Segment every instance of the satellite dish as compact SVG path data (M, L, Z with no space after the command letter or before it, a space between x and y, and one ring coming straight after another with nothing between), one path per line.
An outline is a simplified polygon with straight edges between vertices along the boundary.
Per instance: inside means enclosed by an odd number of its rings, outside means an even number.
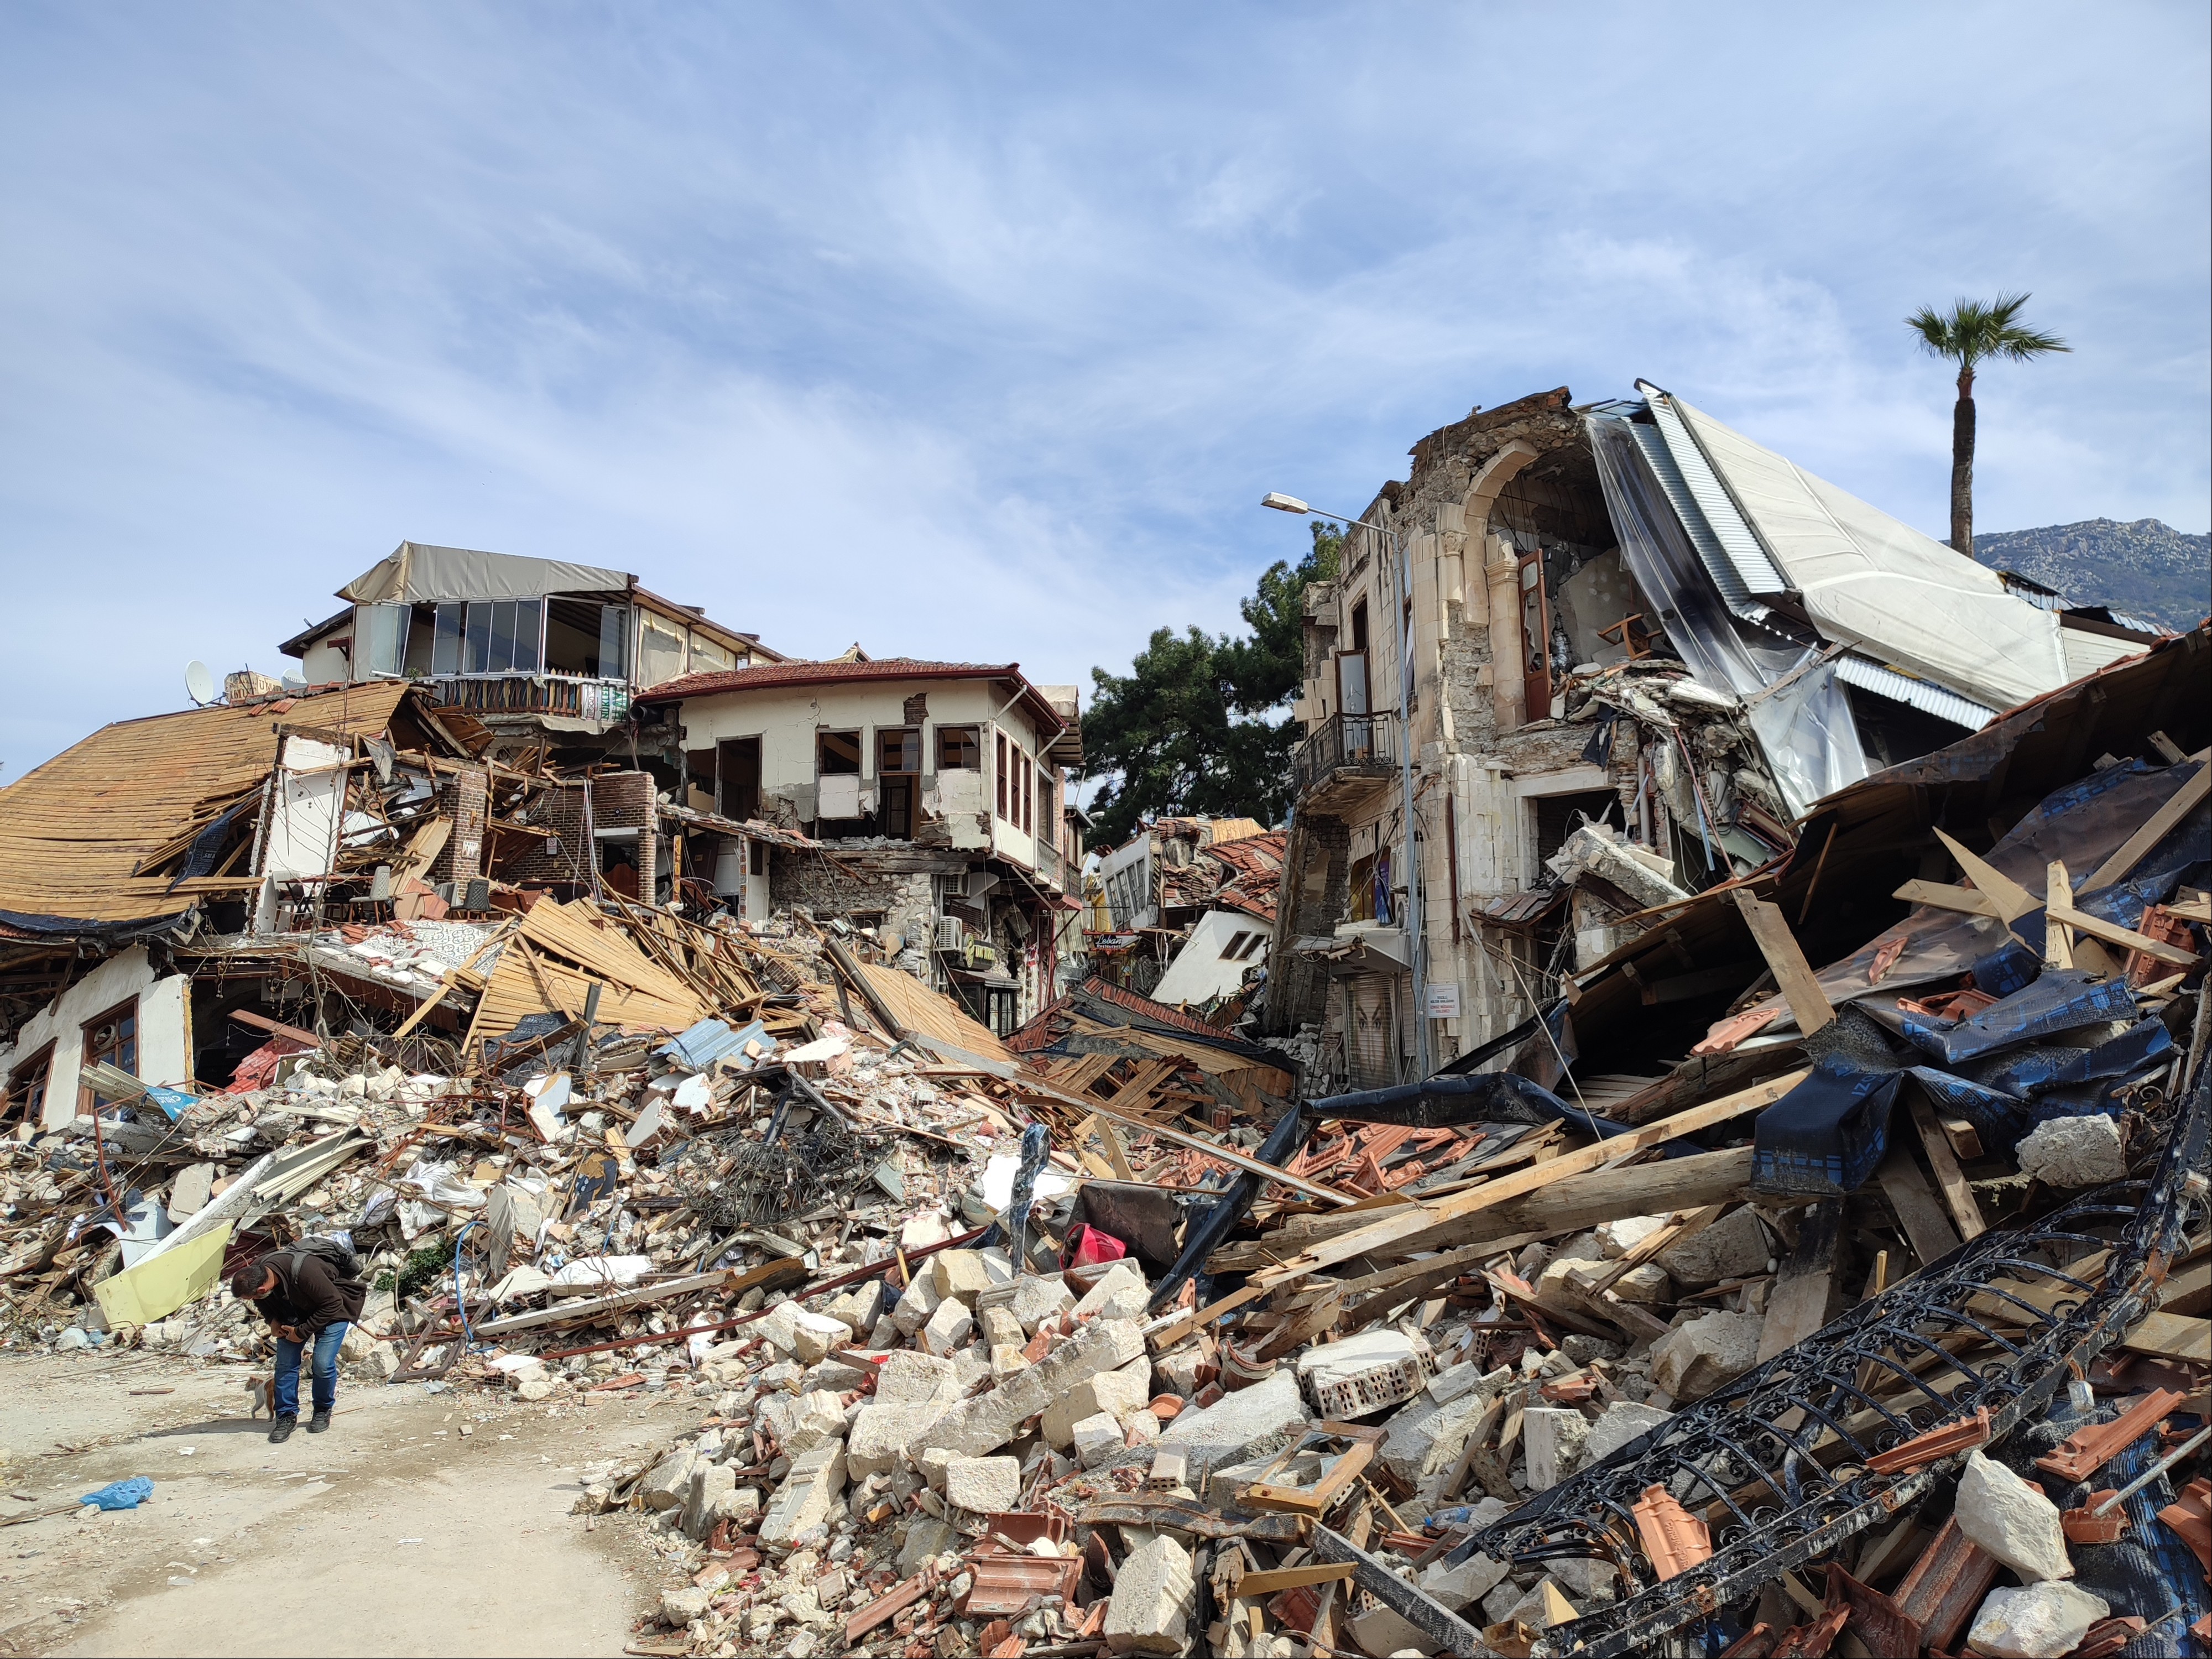
M302 672L295 670L285 672L282 678L281 684L287 690L304 690L307 683Z
M215 701L216 687L211 672L203 662L193 660L187 664L185 670L185 683L188 695L198 706L204 707Z

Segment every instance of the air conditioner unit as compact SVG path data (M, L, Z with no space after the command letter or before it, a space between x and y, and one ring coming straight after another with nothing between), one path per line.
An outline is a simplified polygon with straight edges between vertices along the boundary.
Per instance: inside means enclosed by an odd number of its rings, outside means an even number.
M936 921L936 948L940 951L957 952L963 947L965 932L964 926L957 918L942 917Z

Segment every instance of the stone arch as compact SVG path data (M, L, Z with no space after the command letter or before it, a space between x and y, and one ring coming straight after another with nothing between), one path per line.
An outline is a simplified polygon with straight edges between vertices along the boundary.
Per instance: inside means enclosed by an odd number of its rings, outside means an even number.
M1472 477L1463 504L1465 527L1471 548L1483 549L1488 519L1495 501L1506 484L1541 453L1525 438L1516 438L1484 461Z
M1487 522L1495 501L1506 484L1541 453L1526 439L1515 439L1486 459L1475 472L1464 501L1466 548L1480 576L1468 572L1468 592L1484 595L1491 641L1491 676L1498 729L1502 732L1517 728L1527 717L1522 676L1521 672L1522 629L1518 562L1511 557L1492 560Z

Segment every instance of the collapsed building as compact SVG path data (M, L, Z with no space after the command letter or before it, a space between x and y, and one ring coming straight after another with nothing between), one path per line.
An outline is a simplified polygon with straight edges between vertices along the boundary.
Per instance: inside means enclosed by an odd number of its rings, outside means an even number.
M1127 842L1102 853L1085 883L1091 906L1084 933L1092 969L1113 982L1234 1025L1265 981L1285 838L1250 818L1164 818L1149 823Z
M1303 723L1267 1024L1278 1035L1310 1026L1319 1039L1317 1090L1390 1085L1489 1042L1557 996L1565 975L1591 964L1646 924L1650 908L1788 854L1810 804L1879 769L1944 746L2008 708L2145 648L2157 634L2029 594L1653 386L1638 383L1638 398L1575 406L1565 387L1470 416L1417 443L1408 480L1389 483L1347 533L1336 576L1306 592L1307 679L1294 713ZM1730 988L1705 964L1670 976L1665 996L1725 1001Z

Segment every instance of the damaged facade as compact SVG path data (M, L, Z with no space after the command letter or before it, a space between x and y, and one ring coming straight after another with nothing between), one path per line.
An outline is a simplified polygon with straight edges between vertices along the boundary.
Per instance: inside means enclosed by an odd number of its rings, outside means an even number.
M1304 725L1267 1025L1279 1035L1314 1027L1322 1088L1402 1081L1424 1048L1439 1063L1489 1042L1558 994L1564 974L1601 957L1662 901L1723 881L1790 851L1797 817L1815 800L1877 769L1943 745L2010 707L2144 648L2155 635L2019 597L2002 579L1790 464L1656 386L1635 399L1577 407L1565 387L1469 416L1416 444L1409 480L1389 484L1347 536L1339 576L1307 590L1308 678L1295 712ZM1407 939L1407 852L1400 769L1411 750L1422 939ZM1719 996L1700 963L1671 977L1668 998ZM1417 948L1426 1007L1413 1007ZM1410 707L1400 693L1410 646Z

